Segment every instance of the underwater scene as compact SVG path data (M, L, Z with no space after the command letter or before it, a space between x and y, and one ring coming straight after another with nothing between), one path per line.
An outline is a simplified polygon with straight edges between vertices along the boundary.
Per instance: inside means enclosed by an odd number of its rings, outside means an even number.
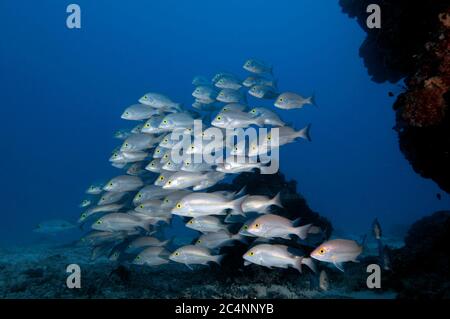
M200 0L108 1L4 0L0 2L0 98L4 120L0 128L3 141L0 240L0 298L9 299L450 299L450 116L450 1L341 0L215 1Z

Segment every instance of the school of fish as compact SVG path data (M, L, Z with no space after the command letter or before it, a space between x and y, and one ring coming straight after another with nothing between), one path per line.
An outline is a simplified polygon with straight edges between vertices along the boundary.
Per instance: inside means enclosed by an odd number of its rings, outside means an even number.
M271 268L292 268L302 272L303 265L316 272L316 261L331 263L342 270L342 262L355 261L363 248L354 241L340 239L324 242L308 256L296 252L286 245L272 242L276 238L305 240L309 234L317 232L317 227L311 224L302 225L272 212L274 206L284 209L280 194L272 198L258 194L247 194L245 189L238 191L208 191L213 185L242 172L253 172L257 174L265 169L265 165L257 160L260 152L256 141L249 141L249 145L231 145L231 151L223 162L212 163L194 161L195 155L207 151L203 142L194 144L195 135L207 136L209 127L224 129L256 127L279 128L279 146L301 140L310 141L310 124L299 130L292 128L276 114L275 109L292 110L315 104L314 96L304 97L297 93L280 91L274 78L272 66L256 59L248 59L242 67L248 75L243 79L231 73L218 73L211 79L201 76L195 77L192 82L194 86L192 108L185 107L163 94L152 92L145 93L137 102L124 110L121 118L136 124L131 130L119 130L113 136L122 142L112 153L109 160L113 166L124 171L105 183L93 183L86 191L88 197L79 205L83 210L78 221L80 226L90 225L91 230L82 237L81 242L92 247L92 259L105 256L112 260L129 262L137 265L156 266L171 262L182 263L190 268L194 265L205 265L211 262L220 264L225 256L221 252L221 248L241 243L248 245L248 251L241 257L244 265L254 264ZM170 239L160 240L163 230L171 225L173 218L182 218L187 228L198 231L198 236L192 244L179 247L169 252ZM173 139L174 134L188 139L191 143L184 151L181 161L173 159L173 154L177 141ZM272 101L273 109L248 106L247 96ZM203 120L204 131L194 132L194 120ZM230 233L230 224L241 223L240 232ZM228 161L229 156L239 158L238 162Z

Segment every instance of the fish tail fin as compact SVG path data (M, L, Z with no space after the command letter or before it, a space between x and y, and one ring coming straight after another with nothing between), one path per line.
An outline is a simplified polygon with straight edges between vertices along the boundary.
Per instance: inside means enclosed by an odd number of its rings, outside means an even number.
M242 206L241 208L242 203L247 197L249 195L245 195L241 197L232 201L230 207L234 212L241 215L245 215L242 210Z
M213 259L212 261L220 265L222 261L225 256L225 254L220 255L214 256L213 255Z
M232 234L231 239L242 242L243 243L247 243L247 242L244 236L243 236L238 233L233 235Z
M233 196L238 197L243 196L245 194L247 186L245 185Z
M303 240L307 238L309 229L311 228L312 224L308 224L306 225L294 228L295 229L295 233L299 238Z
M310 143L312 140L310 134L310 132L311 124L308 124L308 125L299 131L297 132L296 137L299 137L308 140Z
M310 97L306 99L307 104L310 104L316 107L318 107L315 100L315 94L313 93Z
M283 208L282 204L281 203L281 194L280 196L281 190L280 193L279 191L271 201L272 205L279 206L277 207Z
M293 268L297 269L301 274L302 272L302 263L303 265L302 261L304 257L299 256L295 256L295 260L294 263Z
M315 273L317 273L317 269L316 265L313 260L313 259L308 257L304 257L303 259L302 257L301 263L307 266Z

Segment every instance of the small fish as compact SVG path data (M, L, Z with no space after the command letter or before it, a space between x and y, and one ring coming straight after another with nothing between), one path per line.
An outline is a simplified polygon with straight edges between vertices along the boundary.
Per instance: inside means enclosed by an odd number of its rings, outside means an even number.
M170 160L169 159L162 167L162 169L168 171L176 172L180 170L181 170L182 164L183 163L176 163Z
M319 279L319 285L320 289L324 291L328 291L330 287L329 279L327 274L325 270L323 270L320 272Z
M210 85L211 83L212 82L205 77L203 76L195 76L192 81L192 84L195 86Z
M169 256L169 259L175 262L185 264L188 268L192 269L190 265L196 264L207 265L210 261L215 263L220 264L222 259L223 259L224 255L212 255L210 251L206 248L192 245L188 245L179 248Z
M133 134L137 134L141 132L143 126L144 125L140 123L138 124L133 128L132 128L130 132Z
M169 177L166 182L162 187L165 189L179 189L177 190L193 187L193 190L200 190L212 186L225 177L225 174L218 172L210 172L204 173L198 172L194 172L178 171Z
M112 204L117 202L121 200L127 193L125 192L107 192L103 193L98 202L97 205L103 205Z
M264 62L256 59L249 59L244 63L243 68L246 70L252 73L259 74L272 74L273 72L272 66L271 66Z
M168 258L170 254L168 251L167 251L162 247L148 247L138 254L134 259L132 263L137 265L141 265L156 266L166 264L169 262Z
M305 98L295 93L287 92L279 95L274 105L279 108L288 110L301 108L306 104L310 104L316 106L314 96L313 94L311 97Z
M35 232L45 234L53 234L62 232L76 228L76 225L73 224L67 221L58 219L53 219L55 220L50 220L44 221L38 224L33 230Z
M91 201L91 200L86 199L84 200L80 203L79 207L84 208L90 206L92 202Z
M103 190L111 192L123 192L132 191L136 190L140 188L144 185L142 181L139 177L135 176L125 175L121 175L110 180L103 188Z
M97 195L101 193L102 193L104 184L94 184L90 186L89 187L86 191L87 194L93 195Z
M163 108L173 108L177 110L181 110L181 105L178 103L173 102L170 98L162 94L156 93L147 93L139 99L139 103L151 106L158 109Z
M203 233L216 232L223 230L228 230L227 225L223 224L220 219L214 216L211 216L207 215L205 216L200 216L193 218L186 223L186 227L199 231Z
M119 151L121 152L116 152L110 157L109 161L113 163L111 164L119 168L121 167L117 165L123 164L122 169L126 164L130 163L134 163L139 162L144 160L148 157L148 153L144 151L125 152Z
M229 75L223 75L214 83L216 87L223 89L230 89L237 90L241 88L242 87L241 82L237 77Z
M252 234L259 237L268 238L277 238L290 239L290 235L297 235L301 239L306 239L309 229L313 225L309 224L302 226L296 227L292 226L296 223L296 221L292 221L284 217L272 214L269 214L258 217L249 226L247 231Z
M373 222L373 229L372 227L373 234L375 238L375 239L380 240L382 236L382 231L380 223L379 223L377 218L375 218L375 220Z
M204 162L198 163L194 163L191 159L187 159L185 160L184 160L180 168L180 170L188 172L208 172L213 170L212 166L209 164Z
M122 119L131 120L145 120L150 118L154 115L159 114L158 110L147 105L139 104L135 104L125 109L125 110L121 116Z
M134 134L125 140L120 149L120 151L125 152L133 152L142 151L151 148L160 141L160 138L156 137L155 136L150 134L138 133L139 134Z
M126 130L119 130L114 133L114 137L117 139L124 140L130 136L131 134L132 133Z
M151 246L152 247L161 247L166 245L169 241L170 240L162 241L161 241L154 237L146 236L142 236L135 239L129 243L126 249L126 252L132 252L142 248Z
M172 130L180 128L187 128L193 126L194 122L194 119L190 114L186 113L171 113L173 114L166 115L161 122L159 126L160 129L168 130Z
M217 101L227 103L238 103L246 100L245 95L240 91L229 89L222 89L219 93L216 98Z
M111 232L92 230L79 240L84 244L87 244L92 246L96 246L115 242L123 240L128 234L125 232Z
M254 85L256 86L252 86L249 90L248 93L254 97L261 99L274 99L280 94L278 93L277 93L276 89L270 86Z
M219 230L221 231L208 233L200 236L195 243L195 246L205 247L211 250L226 246L231 244L232 245L234 241L239 241L244 242L244 238L239 234L234 235L225 230Z
M170 194L174 192L170 190L161 189L163 188L153 185L147 185L140 189L133 199L133 203L134 205L138 205L144 202L151 200L157 199L161 199Z
M208 193L204 193L196 192L198 193L193 193L186 196L178 202L172 210L172 214L177 215L191 217L195 217L207 215L224 215L226 209L231 209L238 213L242 214L241 204L246 197L245 195L237 199L231 200L220 194Z
M139 176L144 174L146 172L145 169L146 163L142 162L137 162L132 164L131 164L127 170L127 174L135 176Z
M218 93L216 89L208 85L206 86L200 86L196 87L192 93L192 96L199 100L199 101L206 102L205 104L209 104L213 102L216 98Z
M149 200L142 202L135 207L135 209L137 212L144 213L150 212L160 208L161 204L162 204L162 200L158 199L151 199L153 200Z
M83 222L89 217L92 215L99 213L110 212L114 212L119 210L123 208L124 205L122 204L113 203L113 204L102 205L93 207L82 213L79 218L78 223L82 223Z
M334 239L323 243L313 251L310 255L313 258L317 260L334 264L339 270L344 271L342 263L351 261L358 262L357 257L361 254L363 250L362 246L358 245L359 244L352 240L340 239Z
M277 87L277 82L274 80L270 80L266 78L259 76L249 76L243 81L243 85L248 88L252 87L256 85L263 86L269 86L275 88Z
M251 195L246 198L242 203L242 209L244 213L250 212L267 213L269 208L273 205L283 208L281 202L280 193L279 193L271 199L269 197L260 195Z
M91 226L93 230L106 231L112 231L110 232L119 231L130 231L135 230L141 228L149 232L150 223L148 221L144 220L132 215L124 213L111 213L104 216L99 219Z
M263 121L258 118L253 117L249 114L245 112L222 112L224 113L219 113L211 123L213 126L226 129L242 128L246 128L252 125L262 126L264 125Z
M226 105L221 109L221 113L226 112L244 112L247 107L246 105L238 103L231 103Z
M168 194L168 195L163 198L161 206L162 209L167 209L171 210L179 200L186 196L192 192L188 190L178 190Z
M248 113L252 116L255 117L259 117L260 121L261 119L265 125L276 126L281 127L287 125L280 118L277 114L268 109L260 107L256 107L258 108L254 108Z
M259 244L249 249L243 256L245 261L244 265L248 265L252 263L270 268L274 267L279 268L288 268L290 267L295 269L302 273L302 265L306 265L314 272L316 272L316 268L312 259L305 257L296 255L290 252L288 246L272 244Z
M222 164L217 164L216 171L231 174L236 174L244 172L251 172L258 168L259 169L263 169L263 164L255 161L250 160L248 157L239 155L235 157L234 155L226 158Z

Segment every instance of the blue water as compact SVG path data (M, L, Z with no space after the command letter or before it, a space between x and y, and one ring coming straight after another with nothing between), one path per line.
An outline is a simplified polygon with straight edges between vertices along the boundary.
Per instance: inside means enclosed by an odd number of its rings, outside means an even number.
M388 97L388 91L401 92L398 85L372 83L358 55L358 49L365 36L357 24L341 13L337 1L295 1L281 0L268 4L256 0L202 1L78 1L82 11L82 30L69 30L65 26L67 1L42 1L2 0L0 4L0 102L2 106L1 134L2 139L1 174L2 221L0 225L0 243L16 243L33 241L36 237L30 230L41 220L53 218L76 219L80 213L79 205L85 189L91 182L118 175L120 171L111 167L107 161L111 151L119 142L111 137L114 131L131 125L120 119L121 111L148 91L162 92L187 105L192 103L191 77L201 74L211 76L218 71L228 71L244 75L242 65L248 57L257 57L273 64L280 88L308 95L315 91L319 108L308 107L279 114L297 128L312 122L312 143L301 142L288 145L282 149L281 170L290 178L298 180L299 189L314 210L331 219L336 228L355 233L365 232L376 215L385 227L408 224L421 216L449 207L450 197L442 192L443 198L439 202L435 194L441 191L434 183L417 175L399 151L394 125L393 98Z

